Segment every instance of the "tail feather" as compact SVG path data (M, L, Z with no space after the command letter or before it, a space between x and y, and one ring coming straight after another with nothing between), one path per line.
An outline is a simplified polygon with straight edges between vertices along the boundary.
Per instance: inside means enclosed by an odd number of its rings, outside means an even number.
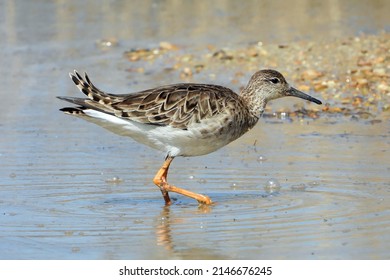
M60 96L56 97L62 100L81 106L73 108L69 107L59 109L68 114L79 115L86 114L82 111L86 109L91 109L103 112L114 115L116 110L111 105L117 101L120 98L118 97L102 91L95 86L90 80L86 72L84 75L84 79L75 69L73 73L69 73L70 77L79 90L87 96L87 98L68 97Z
M84 107L87 107L87 105L86 101L89 100L89 99L73 97L57 96L57 98L74 104Z
M74 73L69 73L69 75L72 80L82 93L84 93L90 99L103 105L108 105L114 103L116 100L115 96L111 94L105 92L97 88L90 80L87 74L88 73L84 73L84 78L75 70L74 69Z
M76 115L80 115L78 116L85 115L84 111L82 111L86 108L80 107L63 107L65 108L61 108L60 111L64 112L65 114Z
M77 105L80 107L66 107L59 110L69 114L76 114L80 115L79 112L87 109L91 109L109 114L113 115L115 114L115 110L114 109L101 104L87 98L67 97L61 96L57 96L57 98ZM73 110L70 109L75 109Z

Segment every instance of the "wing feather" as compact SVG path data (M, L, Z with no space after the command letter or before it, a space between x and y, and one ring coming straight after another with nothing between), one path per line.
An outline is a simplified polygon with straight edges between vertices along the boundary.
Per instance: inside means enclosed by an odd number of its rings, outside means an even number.
M198 123L203 119L211 117L224 112L231 107L230 103L235 102L240 103L239 96L229 89L220 86L200 84L177 84L149 90L127 96L124 100L117 102L111 105L117 110L126 113L127 118L144 123L148 123L158 125L169 125L177 128L186 129L189 124ZM137 97L142 94L143 99Z
M76 70L70 76L76 86L88 97L84 99L78 98L61 98L70 102L126 119L147 124L163 126L170 126L182 129L187 129L189 125L196 123L200 123L203 119L226 113L237 107L243 106L242 102L239 96L231 90L221 86L205 84L193 84L189 83L169 85L134 93L122 95L117 95L104 92L97 88L90 80L87 74L83 78Z

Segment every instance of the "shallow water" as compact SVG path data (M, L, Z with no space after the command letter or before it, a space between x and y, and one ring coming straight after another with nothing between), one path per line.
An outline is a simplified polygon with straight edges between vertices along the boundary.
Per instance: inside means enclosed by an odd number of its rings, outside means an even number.
M2 136L0 140L0 227L0 259L388 259L390 255L390 210L389 203L390 181L390 128L388 118L378 122L355 121L351 118L324 116L316 120L284 120L262 119L254 129L237 141L212 154L200 157L175 159L170 169L169 182L208 195L217 203L211 207L199 207L195 201L173 194L174 205L165 207L159 190L151 183L155 173L163 162L164 155L125 138L118 137L82 120L64 115L57 110L66 104L53 98L58 95L80 96L66 74L73 69L88 70L98 86L113 92L126 92L130 86L135 90L159 84L178 82L178 77L156 69L149 74L135 76L125 71L129 66L122 53L133 47L152 45L164 40L185 44L193 51L207 44L233 45L260 40L281 42L299 39L318 39L317 35L324 25L328 26L323 36L346 36L388 28L386 1L353 2L343 1L304 7L318 19L310 28L302 18L297 22L283 21L282 1L266 2L261 19L252 11L251 25L240 16L245 11L254 9L250 4L237 7L234 1L219 1L216 8L207 10L203 21L185 21L185 26L177 28L190 11L204 11L203 6L170 8L183 11L173 18L171 9L159 2L113 2L108 6L90 3L88 13L84 4L66 2L38 3L6 1L0 4L1 60L3 65L0 69L2 109L0 115ZM110 36L119 38L120 44L115 48L107 50L96 46L95 41ZM275 17L276 29L256 29L268 16L278 7ZM268 181L277 179L281 189L273 193L266 187ZM238 21L230 35L217 31L227 27L232 20ZM218 19L214 28L199 23L207 20L212 15ZM319 16L322 8L336 17L327 25L328 18ZM355 10L346 16L346 11L353 6ZM187 31L195 43L188 42ZM122 28L127 21L130 27Z

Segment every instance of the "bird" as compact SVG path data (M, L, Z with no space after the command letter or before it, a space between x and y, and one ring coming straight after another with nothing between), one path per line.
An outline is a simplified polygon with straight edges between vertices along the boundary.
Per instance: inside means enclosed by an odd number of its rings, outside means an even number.
M253 74L248 83L239 94L226 87L212 84L188 83L180 83L162 86L128 94L113 94L101 90L92 83L86 72L83 78L76 70L68 75L77 87L86 97L82 98L78 97L56 96L62 100L75 104L70 107L60 108L62 112L79 117L96 124L114 133L131 138L138 142L165 153L165 161L154 177L153 182L160 189L166 206L172 203L169 193L174 192L194 199L201 205L209 205L214 203L209 196L193 192L168 183L167 178L170 165L175 157L188 157L205 155L214 152L240 137L254 127L263 113L268 102L275 99L291 96L300 98L321 105L321 101L291 86L280 72L270 69L262 69Z

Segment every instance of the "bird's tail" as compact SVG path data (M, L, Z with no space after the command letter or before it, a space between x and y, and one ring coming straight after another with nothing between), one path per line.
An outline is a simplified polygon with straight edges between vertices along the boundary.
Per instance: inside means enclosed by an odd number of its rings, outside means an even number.
M109 105L111 105L121 99L120 97L113 94L107 93L97 88L90 80L86 72L84 75L84 79L75 69L73 73L69 73L69 75L72 80L82 93L84 93L88 98L67 97L63 96L56 96L60 99L81 106L76 108L70 107L63 108L60 110L68 114L77 115L81 115L85 114L84 109L91 109L103 112L114 115L115 113L115 109Z
M84 73L84 78L75 70L74 69L74 73L69 73L69 75L72 80L82 93L83 93L90 99L103 105L106 105L111 104L116 101L116 99L115 95L110 94L103 91L97 88L90 80L87 74L88 73Z

